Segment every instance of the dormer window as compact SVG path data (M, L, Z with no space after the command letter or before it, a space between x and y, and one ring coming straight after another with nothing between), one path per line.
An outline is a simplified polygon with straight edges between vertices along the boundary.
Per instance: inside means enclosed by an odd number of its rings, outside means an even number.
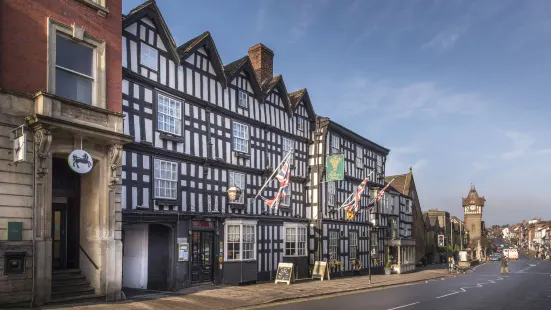
M238 93L238 103L239 107L246 108L248 107L248 93L242 90L239 90Z
M147 67L155 71L159 70L158 69L158 53L157 49L154 48L145 43L141 42L141 52L140 56L141 56L140 62L142 65Z
M304 119L303 119L299 117L297 119L297 128L299 131L303 131L304 129Z

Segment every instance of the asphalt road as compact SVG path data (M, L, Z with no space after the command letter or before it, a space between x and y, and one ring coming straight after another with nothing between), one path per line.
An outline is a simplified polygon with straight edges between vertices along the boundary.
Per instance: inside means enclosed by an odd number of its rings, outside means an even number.
M462 310L473 309L551 309L551 262L531 259L522 256L518 261L510 261L509 267L511 274L500 276L499 262L491 262L478 266L473 272L453 278L442 280L433 280L426 283L402 286L393 288L343 295L275 305L265 308L269 309L288 310L295 309L299 310L344 309L348 310L357 309L390 310L399 309L416 310L439 309L458 309Z

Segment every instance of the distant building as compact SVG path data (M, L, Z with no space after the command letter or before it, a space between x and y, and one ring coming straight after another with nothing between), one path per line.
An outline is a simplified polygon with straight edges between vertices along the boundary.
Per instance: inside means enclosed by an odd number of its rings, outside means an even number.
M474 254L479 243L477 242L481 239L483 231L484 231L482 218L483 208L486 201L484 197L479 196L474 186L472 186L466 198L462 198L462 205L464 209L464 217L465 227L469 234L469 245Z

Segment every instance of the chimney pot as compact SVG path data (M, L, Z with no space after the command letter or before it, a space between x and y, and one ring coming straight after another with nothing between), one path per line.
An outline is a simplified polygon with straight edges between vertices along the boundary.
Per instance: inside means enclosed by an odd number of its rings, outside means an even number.
M260 85L273 78L273 64L274 52L270 49L261 43L259 43L249 48L248 52L253 68L254 68L256 77Z

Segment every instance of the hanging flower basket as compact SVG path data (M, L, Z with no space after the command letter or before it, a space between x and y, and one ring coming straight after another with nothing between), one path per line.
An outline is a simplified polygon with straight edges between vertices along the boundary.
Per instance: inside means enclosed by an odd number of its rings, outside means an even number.
M352 259L351 262L351 266L352 270L356 271L360 271L362 268L362 262L358 259Z
M333 273L342 271L342 265L340 261L339 260L331 259L328 264L331 271Z

